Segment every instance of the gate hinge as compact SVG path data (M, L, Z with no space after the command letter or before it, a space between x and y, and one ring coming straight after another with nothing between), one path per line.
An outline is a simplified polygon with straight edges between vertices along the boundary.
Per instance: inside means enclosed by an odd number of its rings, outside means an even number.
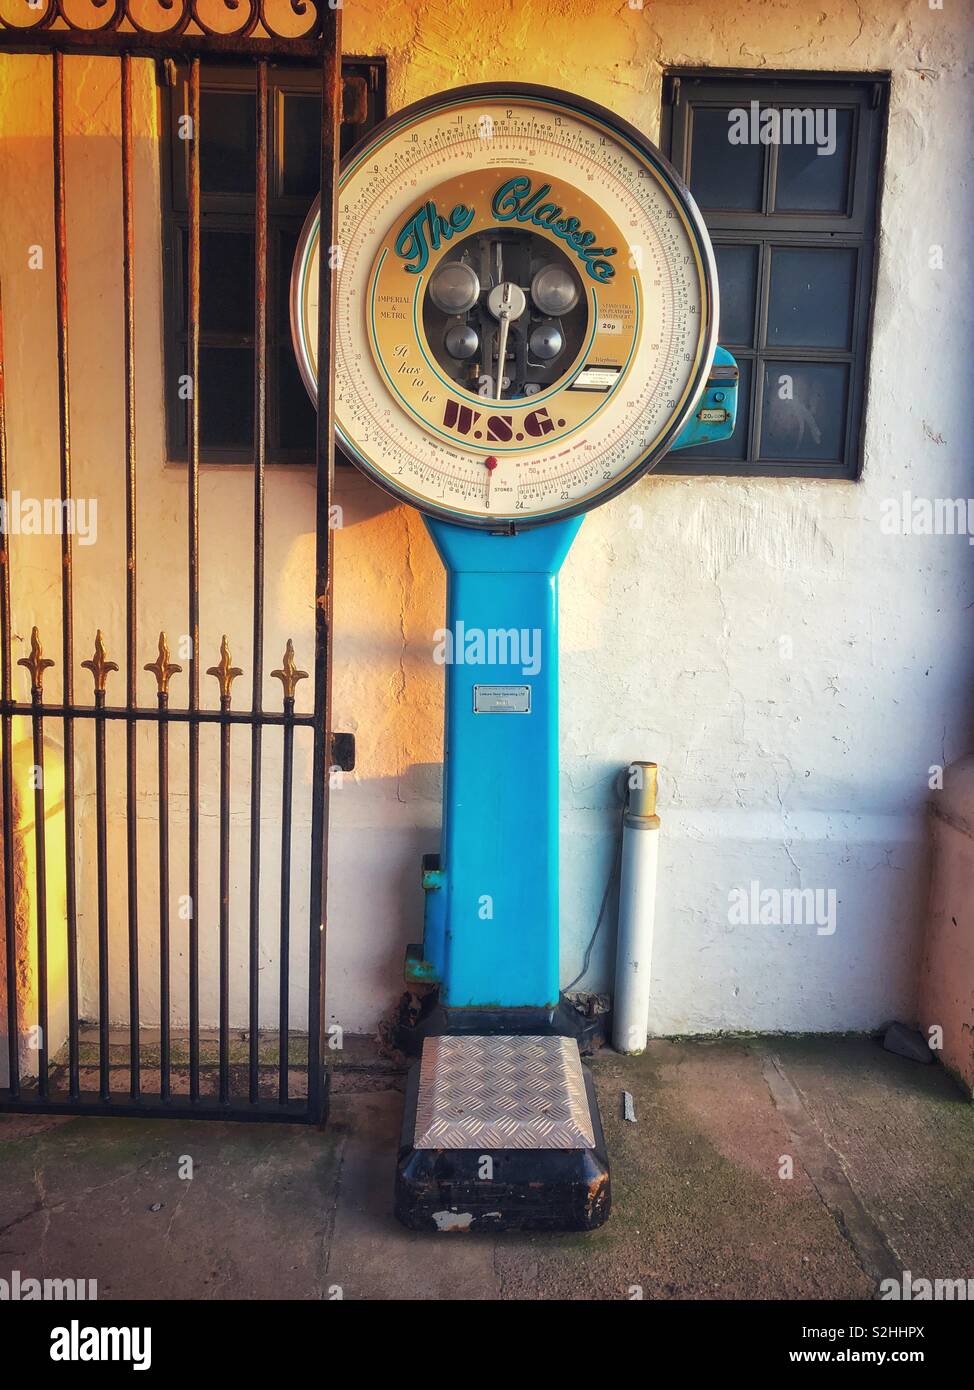
M331 766L345 772L352 772L355 767L355 735L347 732L333 732L331 736Z
M156 67L156 73L158 85L172 89L176 87L178 79L177 65L172 58L162 58L157 60Z
M672 76L666 79L666 99L668 104L674 107L679 106L681 97L681 78L678 76Z
M368 121L369 98L369 88L367 80L359 74L345 74L342 79L342 122L352 124L364 124Z

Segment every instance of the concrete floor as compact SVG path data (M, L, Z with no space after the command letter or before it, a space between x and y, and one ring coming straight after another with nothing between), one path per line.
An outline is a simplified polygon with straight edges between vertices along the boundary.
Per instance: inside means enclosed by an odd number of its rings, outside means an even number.
M205 1122L0 1116L0 1276L96 1278L99 1298L627 1299L638 1284L646 1298L849 1298L874 1296L879 1279L910 1269L915 1278L974 1278L974 1113L942 1071L887 1054L869 1039L776 1039L658 1042L638 1061L603 1052L593 1063L612 1164L614 1208L608 1225L592 1235L426 1236L403 1231L390 1215L393 1166L402 1100L402 1073L354 1045L336 1074L330 1122L326 1128ZM623 1120L622 1092L634 1096L636 1124Z

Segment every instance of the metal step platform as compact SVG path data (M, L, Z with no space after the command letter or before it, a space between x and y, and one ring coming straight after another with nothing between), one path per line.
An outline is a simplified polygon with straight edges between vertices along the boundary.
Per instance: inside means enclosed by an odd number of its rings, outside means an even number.
M610 1202L608 1159L591 1076L582 1064L576 1040L562 1036L498 1035L437 1035L424 1040L421 1058L409 1073L396 1183L396 1214L409 1228L445 1231L524 1229L594 1230L608 1218Z

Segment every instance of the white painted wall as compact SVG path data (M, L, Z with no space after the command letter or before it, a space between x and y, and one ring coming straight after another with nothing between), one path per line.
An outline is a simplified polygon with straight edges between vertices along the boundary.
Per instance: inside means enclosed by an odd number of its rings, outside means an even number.
M548 4L506 6L485 36L456 24L457 7L359 4L346 10L346 46L353 51L388 50L393 107L454 83L508 77L564 84L605 102L653 136L659 129L661 71L669 63L893 72L863 482L649 479L586 519L563 576L563 977L574 977L596 916L617 823L613 774L632 757L660 762L663 841L651 1025L656 1032L743 1029L854 1029L913 1014L918 932L927 876L924 823L929 767L968 749L972 646L962 637L971 600L971 553L964 538L885 537L878 524L882 499L908 488L936 497L970 494L970 268L968 264L970 53L960 9L874 2L870 4L651 4L639 12L614 4L572 6L571 31L550 42L567 10ZM395 981L400 946L419 929L414 867L418 827L435 827L436 691L428 640L438 621L439 574L420 523L398 512L403 569L390 571L403 626L370 693L351 673L358 655L353 613L371 599L354 526L338 539L338 718L357 717L361 768L356 792L336 796L332 902L332 989L353 1017L368 1017L385 980ZM744 927L728 924L728 891L756 879L764 887L836 888L839 921L833 936L809 927ZM346 854L366 863L387 862L379 911L341 873ZM606 931L587 984L610 986L611 932ZM383 828L379 855L359 838L367 823ZM927 270L931 243L945 246L945 271ZM642 531L629 528L633 503L642 511ZM781 659L783 637L792 638L793 657ZM389 693L403 712L390 722Z
M458 83L507 78L575 88L657 136L662 70L672 63L893 72L864 476L860 483L649 478L587 519L564 570L562 592L563 979L576 974L602 895L618 819L612 783L632 757L660 763L663 834L650 1028L658 1032L869 1028L894 1015L912 1019L927 862L924 817L929 768L969 750L973 656L970 640L971 551L964 537L889 537L879 529L881 500L904 491L944 498L972 494L969 439L972 294L968 259L970 50L959 5L879 0L717 4L528 3L489 5L358 0L344 10L346 51L388 55L391 108ZM359 475L343 470L337 487L345 524L336 541L335 727L357 732L359 769L332 798L328 1012L349 1030L371 1029L400 993L402 950L421 930L420 853L436 847L439 814L442 670L432 662L433 631L442 623L443 575L418 515L392 504ZM103 494L99 544L79 556L78 655L98 623L116 660L123 650L120 327L118 242L92 228L71 263L73 419L78 491ZM22 272L24 243L49 235L49 136L42 76L0 58L0 110L16 98L18 128L0 146L0 187L22 194L4 203L0 242L11 381L11 472L27 469L39 490L56 485L55 385L42 365L51 349L52 281ZM144 545L140 610L146 662L162 625L174 636L185 627L185 471L164 461L155 116L147 76L139 101L139 279L140 524ZM210 665L224 630L249 681L250 482L246 470L206 471L203 481L203 654ZM301 665L311 661L311 478L285 469L269 483L270 567L268 671L291 634ZM103 101L84 139L69 140L69 215L94 221L93 186L117 196L117 125L106 69L93 60L78 83ZM727 895L755 879L764 887L836 889L837 929L732 926ZM14 570L15 630L24 638L37 620L57 647L56 556L34 545ZM248 745L241 738L234 768L233 969L245 978ZM124 781L117 748L112 770L113 952L120 966L112 1011L124 1017ZM267 1024L276 1012L276 803L264 802L263 975ZM147 921L154 910L154 754L148 732L143 740L142 894ZM216 782L209 784L204 810L204 960L215 960ZM89 999L94 926L91 797L82 806L82 905ZM585 985L606 990L612 977L610 923ZM177 796L173 819L175 896L184 871L185 802ZM296 790L296 848L307 823L310 773L303 755ZM306 921L306 865L295 855L294 922ZM158 1008L151 949L145 951L143 1022ZM945 269L929 270L928 247L944 246ZM174 748L173 787L178 794L185 762ZM235 991L234 1022L243 1021L243 991ZM176 1012L186 1008L177 967Z
M879 531L880 502L907 489L930 496L968 496L972 490L968 420L971 339L969 245L970 46L959 6L931 12L926 3L746 3L599 5L564 6L516 3L494 8L489 30L464 24L455 5L357 3L344 12L347 49L388 52L392 107L460 82L508 78L560 84L604 102L656 138L663 68L679 64L893 72L864 477L860 483L650 477L587 519L562 574L563 979L574 977L597 914L616 834L615 774L631 758L660 763L663 837L650 1025L655 1032L870 1028L890 1016L913 1017L919 931L928 874L924 814L930 768L969 748L974 651L966 637L972 592L971 551L964 537L889 537ZM358 1025L396 988L402 944L419 933L416 852L436 844L439 679L429 655L443 594L434 556L419 520L398 509L395 536L403 562L384 556L383 569L397 609L370 685L359 669L358 613L371 604L376 585L354 525L338 538L336 719L358 725L360 771L355 791L335 797L331 959L333 1007ZM836 889L838 928L731 926L727 894L754 879L763 887ZM611 982L612 928L604 932L587 985L606 990ZM351 864L372 870L367 894L343 870ZM945 270L928 269L928 247L944 245ZM642 529L630 529L632 505L641 510Z

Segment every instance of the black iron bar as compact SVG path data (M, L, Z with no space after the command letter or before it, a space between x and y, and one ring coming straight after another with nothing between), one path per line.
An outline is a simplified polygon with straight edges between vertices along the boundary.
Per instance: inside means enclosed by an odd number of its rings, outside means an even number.
M252 711L259 711L262 705L264 569L264 499L267 419L266 402L268 161L268 102L267 63L257 63L255 270L254 423L253 572ZM253 723L251 738L249 933L249 1098L254 1103L259 1096L259 1001L261 797L262 725Z
M171 1093L171 1045L170 1022L171 987L169 811L169 722L167 718L169 682L172 676L181 671L181 667L169 661L169 651L165 633L160 631L157 660L143 668L156 676L159 719L157 733L159 896L160 1054L160 1092L162 1100L169 1101Z
M159 889L159 969L160 991L160 1092L163 1102L171 1098L171 1044L170 1021L171 987L169 814L169 735L167 713L169 683L172 676L181 671L181 666L169 661L169 651L165 633L160 631L157 660L143 668L156 676L159 718L157 734Z
M98 939L99 1049L99 1094L103 1100L110 1097L109 957L106 760L106 721L97 718L95 725L97 921ZM95 708L100 710L106 700L104 690L95 690Z
M230 1097L229 1027L229 904L230 882L230 766L231 732L229 724L221 728L220 763L219 862L219 886L220 898L219 921L219 1096L221 1103L228 1104ZM229 695L221 696L221 705L229 707Z
M14 881L15 868L14 846L12 748L12 721L9 713L4 712L2 719L2 745L0 751L2 762L2 819L6 978L7 1041L8 1059L8 1088L13 1099L20 1095L17 951ZM0 689L4 703L10 698L12 691L10 581L10 556L6 527L0 527ZM9 499L8 484L2 298L0 293L0 495L6 508Z
M189 569L188 579L190 656L189 673L189 703L191 712L199 709L199 487L200 447L199 410L200 284L200 61L195 57L191 64L189 89L191 130L189 157L189 299L188 368L192 390L189 398L188 543ZM191 720L189 727L189 888L191 911L189 931L190 1097L195 1101L199 1096L199 723Z
M171 1092L170 987L170 947L169 828L168 722L160 719L157 732L158 758L158 838L159 860L159 928L160 932L159 953L160 995L160 1092L163 1100L169 1100ZM158 695L159 709L164 712L168 699L167 690L159 690Z
M126 470L126 705L131 710L137 703L137 585L135 363L134 214L131 57L124 53L121 59L121 152L123 227L124 355L125 466ZM126 800L130 1057L130 1094L134 1100L140 1096L140 1015L138 909L138 829L137 724L129 718L126 729Z
M316 522L314 696L315 727L312 782L312 817L309 943L308 1072L308 1105L313 1120L324 1119L328 1093L323 1070L325 1022L325 941L324 896L327 880L328 758L330 750L331 707L330 692L333 533L331 523L334 460L333 453L333 420L334 386L332 356L334 321L334 285L328 249L336 242L336 199L338 144L341 114L341 11L328 12L322 70L320 189L321 224L319 264L319 318L317 340L318 401L316 436Z
M304 1098L289 1103L287 1107L281 1107L276 1100L265 1100L252 1104L242 1098L230 1106L222 1106L218 1102L203 1100L197 1103L176 1099L161 1107L154 1097L144 1097L134 1103L128 1096L116 1093L105 1100L92 1093L84 1093L72 1103L56 1094L42 1102L32 1092L17 1099L3 1098L0 1107L1 1113L48 1113L57 1107L60 1111L78 1115L136 1117L148 1119L170 1118L185 1119L213 1119L235 1121L306 1123L313 1122Z
M54 214L57 329L60 488L62 501L67 503L72 495L68 345L67 249L64 136L64 81L62 53L53 53L52 71ZM72 1096L78 1094L79 1082L77 897L76 892L74 727L68 718L64 722L64 809L67 955L69 1031L69 1084ZM73 704L73 579L71 527L64 526L61 533L62 679L62 698L65 705Z
M130 717L136 721L197 724L238 724L249 725L254 722L264 725L282 726L290 722L299 727L314 727L314 714L296 714L290 719L280 712L262 711L257 712L214 709L202 709L192 710L167 707L163 710L143 707L131 711L124 707L108 706L96 711L90 706L45 702L45 709L47 717L92 718L127 721ZM30 716L31 704L10 700L0 700L0 713Z
M278 1096L282 1105L287 1103L289 1095L289 1032L290 986L289 979L290 933L291 846L293 761L294 729L292 723L284 727L283 744L281 831L280 922L279 957L279 1063ZM284 709L286 714L293 714L295 698L285 696Z
M220 754L219 871L219 1019L219 1094L221 1103L229 1104L230 1095L229 1024L229 930L230 858L230 817L231 729L229 723L221 727ZM227 636L223 634L220 662L206 671L219 681L221 709L228 711L230 706L232 681L242 674L242 669L232 666Z
M42 692L39 683L33 687L34 713L32 720L35 841L37 968L38 990L38 1091L42 1098L48 1097L48 1026L49 1020L48 997L47 897L46 842L44 772L44 737Z

